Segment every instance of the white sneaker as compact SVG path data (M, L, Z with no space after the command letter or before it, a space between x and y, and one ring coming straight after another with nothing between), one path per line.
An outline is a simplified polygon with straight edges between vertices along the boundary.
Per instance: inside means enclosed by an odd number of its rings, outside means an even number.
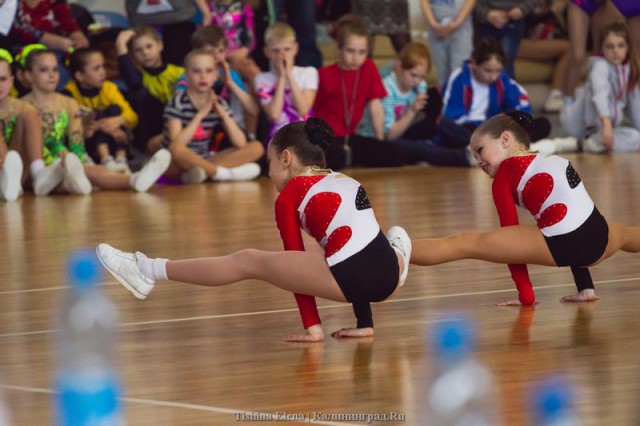
M163 148L157 151L143 167L138 173L137 178L135 179L133 187L138 192L146 192L163 175L170 165L171 159L171 155L169 151Z
M549 113L556 113L561 111L564 106L565 102L564 96L561 91L557 89L553 89L549 94L546 99L543 106L543 111Z
M122 161L117 161L110 156L101 160L101 164L106 167L106 169L112 172L126 174L132 174L126 162Z
M129 175L133 174L130 168L126 159L118 159L117 158L116 163L123 174Z
M578 152L578 139L572 136L562 138L554 138L553 141L556 147L556 152Z
M23 170L23 164L20 155L14 150L9 150L6 155L0 173L0 195L7 201L15 201L22 193L22 187L21 182Z
M582 148L584 152L599 153L605 153L607 150L602 142L600 134L594 134L589 137L583 140L582 144Z
M536 151L542 154L550 155L556 152L556 146L553 140L549 139L542 139L535 142L530 143L530 150Z
M69 152L65 155L64 162L64 169L65 174L63 182L64 188L72 194L86 195L90 194L92 190L92 185L87 177L83 166L79 158L74 154Z
M261 171L260 166L256 163L247 163L230 169L232 176L231 180L237 181L248 180L252 180L256 178L260 175Z
M396 252L402 256L404 265L404 268L400 276L399 282L399 286L405 285L404 284L408 274L410 260L411 258L412 244L410 238L404 229L404 228L398 226L394 226L389 229L386 236L391 246Z
M57 159L52 163L42 168L33 178L32 186L35 195L40 196L47 195L62 183L65 177L65 170L62 166L61 160Z
M104 166L108 171L113 172L120 173L121 171L118 165L112 156L108 156L101 159L100 164Z
M97 246L96 251L98 259L108 272L138 299L145 299L155 286L155 281L145 276L140 270L138 266L138 259L146 256L140 252L131 253L118 250L107 244L103 243Z
M202 183L207 179L207 175L204 169L198 166L195 166L190 169L186 171L181 174L181 181L185 184L198 184Z

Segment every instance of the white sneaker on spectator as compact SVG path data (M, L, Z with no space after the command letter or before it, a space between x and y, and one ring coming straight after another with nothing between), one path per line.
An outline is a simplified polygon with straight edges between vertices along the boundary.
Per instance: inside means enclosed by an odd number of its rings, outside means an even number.
M47 195L63 182L65 175L65 170L62 165L62 161L59 159L39 170L33 178L32 186L35 195L40 196Z
M578 139L572 136L565 137L555 138L554 137L553 141L556 147L556 152L578 152Z
M147 192L165 172L169 167L171 160L171 153L165 148L156 151L150 159L135 176L133 187L138 192Z
M593 134L587 138L582 141L582 148L583 152L600 153L605 153L607 150L602 142L601 134Z
M530 144L530 150L539 152L540 154L550 155L556 152L556 146L552 139L542 139L537 141Z
M230 180L237 181L252 180L260 176L261 171L260 166L256 163L247 163L230 169L232 176Z
M198 166L195 166L190 169L186 171L181 174L181 181L185 184L198 184L203 182L207 179L207 175L204 169Z
M80 160L75 154L69 152L65 154L64 163L64 174L63 185L68 192L73 194L86 195L90 194L92 190L92 185L86 175L83 165Z
M117 173L127 174L131 174L131 170L130 170L126 161L116 160L113 157L109 156L101 159L101 164L105 166L109 171Z
M386 236L392 248L403 258L404 268L400 276L398 286L403 286L406 280L408 273L411 256L412 246L410 238L404 229L404 228L397 226L393 226L387 232Z
M105 157L100 160L100 164L104 166L108 171L113 172L120 173L121 171L119 166L116 162L114 158L112 156L108 156L106 157Z
M565 104L565 99L563 94L560 90L556 89L552 89L548 95L544 103L543 107L543 111L549 113L556 113L561 111Z
M133 173L132 172L128 164L128 161L125 159L117 159L116 162L121 170L122 173L125 174L130 175Z
M22 187L21 183L23 168L22 160L19 154L14 150L9 150L6 155L0 173L0 195L7 201L15 201L22 193Z
M96 249L97 257L108 272L138 299L145 299L155 286L155 281L144 275L140 270L138 266L138 259L146 256L140 252L131 253L118 250L107 244L101 242Z

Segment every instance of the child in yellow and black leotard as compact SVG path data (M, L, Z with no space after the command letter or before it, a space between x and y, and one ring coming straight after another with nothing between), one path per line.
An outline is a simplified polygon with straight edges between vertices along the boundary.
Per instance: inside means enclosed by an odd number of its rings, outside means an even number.
M81 116L77 102L71 98L54 92L59 79L57 58L54 53L48 50L37 50L30 53L25 60L25 75L32 87L32 92L22 98L36 108L42 122L44 159L46 164L54 164L63 169L61 182L56 191L87 195L94 185L102 189L117 189L121 190L132 188L140 192L147 191L165 171L169 165L171 156L167 150L159 150L140 171L129 175L111 172L105 166L93 164L86 152L84 146Z
M71 56L69 67L73 77L65 86L63 93L71 95L85 110L83 125L85 144L87 151L94 161L104 164L110 171L126 173L130 173L127 161L128 146L131 138L131 132L138 122L138 116L126 100L115 83L106 80L103 54L95 48L83 48L75 51Z
M161 147L162 142L163 124L162 118L165 104L172 98L173 92L179 78L184 72L184 68L176 65L163 63L161 54L163 49L162 38L154 28L146 26L139 26L134 29L122 31L116 41L116 51L118 55L120 74L128 88L128 98L133 108L139 115L139 123L135 131L136 148L143 152L152 153ZM135 66L129 53L130 52L137 63Z

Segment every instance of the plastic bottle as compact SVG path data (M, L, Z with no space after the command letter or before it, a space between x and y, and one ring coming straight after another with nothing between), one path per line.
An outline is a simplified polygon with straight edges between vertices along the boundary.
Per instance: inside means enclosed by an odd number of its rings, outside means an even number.
M532 409L535 416L533 424L541 426L580 426L582 423L574 411L573 396L572 388L567 379L560 376L546 378L533 388Z
M11 426L12 423L8 407L5 400L2 389L0 389L0 426Z
M475 330L471 321L463 315L448 315L440 321L436 322L431 331L431 347L437 361L438 375L432 384L428 394L429 418L426 424L444 426L491 426L499 424L497 413L497 403L494 396L493 378L490 370L472 355L475 348Z
M68 263L69 287L58 314L59 335L57 339L58 357L58 367L55 385L56 391L56 423L61 426L86 426L91 425L110 426L123 424L121 405L119 400L120 392L120 384L114 368L112 357L112 349L115 343L115 330L117 323L117 312L114 306L99 288L102 269L94 252L82 251L71 254Z

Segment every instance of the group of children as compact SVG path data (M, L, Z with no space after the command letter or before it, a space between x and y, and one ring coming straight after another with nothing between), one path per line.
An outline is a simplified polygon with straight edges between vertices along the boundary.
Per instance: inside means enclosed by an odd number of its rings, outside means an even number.
M43 124L43 149L62 150L66 146L84 166L72 168L73 157L45 154L46 166L60 156L61 168L82 169L87 178L74 179L80 184L66 186L68 191L85 194L94 186L105 189L122 189L131 186L144 191L163 175L170 181L186 183L253 179L261 174L259 163L271 138L282 126L314 116L322 118L334 129L336 142L327 154L327 166L337 170L345 166L397 166L420 162L436 165L469 166L477 164L469 145L472 133L483 121L499 113L516 110L532 113L527 92L505 70L508 59L498 41L482 40L471 53L471 57L449 75L442 88L428 88L424 78L432 65L428 46L417 42L406 43L394 63L380 71L369 57L369 32L358 16L346 15L337 22L336 39L339 52L337 63L320 68L294 66L298 49L295 32L288 24L277 22L266 30L264 52L271 64L271 70L257 73L249 80L231 66L228 29L207 24L192 35L192 52L186 56L184 67L162 62L163 41L155 29L143 26L121 32L116 41L120 75L127 91L125 97L114 83L106 80L103 53L91 47L78 48L68 62L72 78L62 91L71 97L63 99L45 84L45 79L34 79L33 62L45 62L44 67L57 68L57 56L43 46L28 49L19 66L21 85L32 90L23 99L35 106ZM618 23L604 31L603 56L595 60L585 89L561 118L571 138L551 140L549 120L540 116L531 130L532 148L548 153L571 150L602 151L638 150L638 130L637 66L626 27ZM131 173L127 160L132 147L153 159L142 170L144 178L136 187L137 175ZM269 125L261 143L257 138L260 107ZM25 141L12 141L25 134L18 131L11 139L5 135L9 147L27 145ZM625 119L625 111L631 111L632 126ZM56 137L62 145L54 147ZM22 156L29 164L35 160ZM59 80L52 71L51 79Z
M140 171L132 173L128 170L113 171L103 162L96 164L87 153L85 146L87 132L100 133L115 140L127 136L119 132L120 117L100 119L92 118L91 127L83 125L83 110L73 98L57 93L56 88L59 81L58 59L55 53L47 49L38 48L31 51L24 60L24 76L31 90L28 94L19 99L8 96L14 80L11 65L13 61L7 51L0 52L0 72L3 88L0 92L0 122L2 126L0 144L5 152L18 154L5 156L2 169L2 197L12 201L21 195L23 184L32 188L36 195L45 195L55 191L86 195L90 193L94 186L103 189L134 189L140 192L146 192L169 167L170 155L167 150L157 151ZM81 90L88 92L95 91L98 102L102 99L94 85L100 87L104 81L104 65L91 57L91 70L87 67L76 73L79 84L72 89L81 96ZM29 173L23 173L24 163L28 164ZM100 144L96 143L94 147L97 154Z

